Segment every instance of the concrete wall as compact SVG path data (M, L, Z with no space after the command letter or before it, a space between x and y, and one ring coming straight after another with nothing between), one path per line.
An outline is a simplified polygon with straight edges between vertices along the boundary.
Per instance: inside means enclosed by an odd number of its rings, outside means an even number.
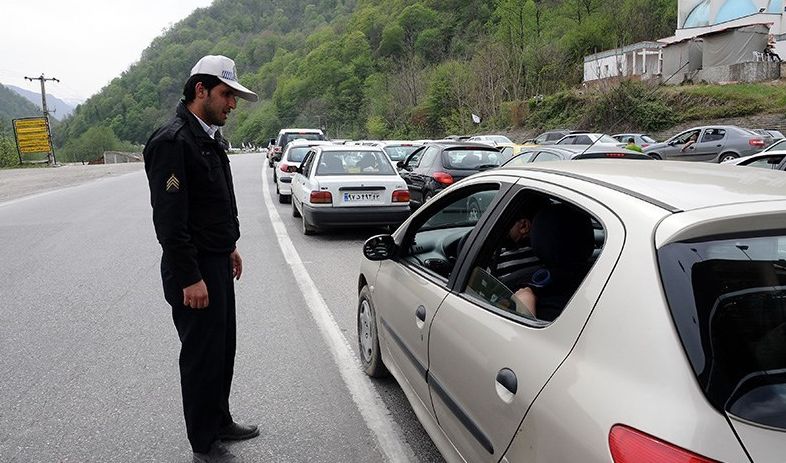
M141 153L116 152L114 151L107 151L103 153L103 160L104 164L128 163L131 162L141 162L143 161Z
M726 66L717 66L697 71L693 79L694 83L702 82L713 83L742 82L757 82L780 79L780 63L770 62L744 62Z

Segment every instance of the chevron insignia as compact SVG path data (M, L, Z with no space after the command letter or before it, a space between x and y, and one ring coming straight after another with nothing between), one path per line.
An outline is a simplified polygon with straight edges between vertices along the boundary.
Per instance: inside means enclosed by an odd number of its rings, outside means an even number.
M166 192L173 193L179 192L180 186L180 182L177 177L173 174L172 174L166 183Z

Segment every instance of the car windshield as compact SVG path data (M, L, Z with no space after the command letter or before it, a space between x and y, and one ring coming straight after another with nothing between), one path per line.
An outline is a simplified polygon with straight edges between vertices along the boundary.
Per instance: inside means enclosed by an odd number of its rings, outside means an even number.
M386 155L380 151L327 151L322 153L316 172L317 175L397 175Z
M462 148L447 149L443 153L443 163L445 168L460 170L477 170L483 168L500 166L503 156L499 151L492 149Z
M644 142L649 143L657 143L657 141L651 137L647 135L642 135L641 138Z
M421 146L415 145L408 145L396 146L390 145L392 146L386 146L383 148L385 152L391 160L395 162L404 160L406 157Z
M306 146L304 147L291 147L287 153L286 158L288 161L297 162L301 162L305 156L311 148Z
M312 140L324 140L324 136L319 133L291 133L293 134L288 134L284 137L284 141L283 146L297 139Z
M748 421L786 430L786 235L763 236L741 235L734 237L713 238L666 245L658 253L662 280L674 322L696 377L708 400L718 411L728 413Z

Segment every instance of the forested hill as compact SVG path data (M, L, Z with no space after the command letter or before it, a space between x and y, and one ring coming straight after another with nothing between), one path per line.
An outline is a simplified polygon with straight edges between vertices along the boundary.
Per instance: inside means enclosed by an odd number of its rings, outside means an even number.
M331 137L421 137L473 131L470 114L481 115L484 127L501 127L531 96L552 93L581 83L583 56L596 51L673 34L678 0L216 0L210 7L197 10L152 42L137 63L78 108L55 135L58 145L78 144L78 138L94 126L125 141L144 143L152 130L171 116L191 66L204 54L222 54L235 58L242 83L261 95L258 103L241 102L225 131L233 143L264 141L284 126L326 126Z
M41 116L41 110L22 96L0 84L0 137L4 135L11 135L13 132L12 120L17 118Z

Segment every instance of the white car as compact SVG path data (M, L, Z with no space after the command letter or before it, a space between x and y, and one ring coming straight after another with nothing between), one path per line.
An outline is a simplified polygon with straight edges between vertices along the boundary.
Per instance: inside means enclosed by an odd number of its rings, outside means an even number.
M302 217L302 230L304 234L311 234L322 228L357 226L399 226L410 214L408 187L388 157L380 148L368 146L327 145L313 147L305 156L291 183L293 217Z
M786 156L786 150L781 149L779 150L767 150L754 154L724 161L720 164L725 165L730 165L754 167L777 170L778 167ZM784 148L783 144L780 148Z
M470 137L467 141L472 142L477 142L484 143L488 144L492 146L497 146L498 144L511 145L514 143L507 137L502 135L479 135Z
M373 378L391 373L400 385L421 423L448 462L617 463L629 462L783 463L786 447L786 175L762 169L736 169L711 164L662 161L591 160L558 161L517 168L502 167L476 174L442 191L416 211L395 233L367 239L358 277L358 344L363 370ZM526 240L522 240L521 224L530 218Z
M276 191L279 203L288 203L291 197L291 183L295 173L311 147L316 146L334 144L330 141L310 140L301 139L289 143L284 151L280 160L274 162L273 177L276 187Z

